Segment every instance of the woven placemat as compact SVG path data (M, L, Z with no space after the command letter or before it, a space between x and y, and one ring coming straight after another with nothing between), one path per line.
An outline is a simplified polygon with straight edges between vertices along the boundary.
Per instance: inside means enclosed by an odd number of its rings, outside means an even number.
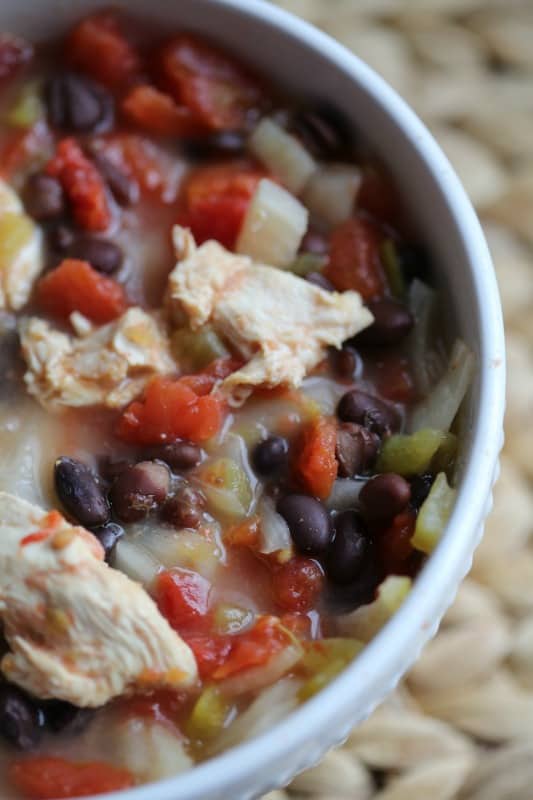
M533 800L533 503L533 241L533 0L279 0L278 4L308 19L347 45L385 77L423 117L456 168L480 214L496 266L504 306L508 356L508 408L501 478L496 488L494 508L473 567L439 633L396 693L351 735L344 747L328 754L319 766L296 778L288 789L267 794L268 800Z

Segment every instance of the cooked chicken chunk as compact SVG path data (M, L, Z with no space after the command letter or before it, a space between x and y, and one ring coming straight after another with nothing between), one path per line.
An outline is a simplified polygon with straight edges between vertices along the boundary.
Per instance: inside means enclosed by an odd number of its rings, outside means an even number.
M36 279L43 269L43 239L41 230L23 211L22 205L17 195L5 182L0 179L0 309L16 311L22 308L28 300Z
M355 292L328 292L286 271L253 262L246 256L233 254L214 241L207 242L197 248L190 233L177 226L173 232L178 261L169 278L168 301L175 322L182 324L185 317L193 331L208 323L247 360L247 364L224 380L221 387L235 403L243 399L253 386L262 385L272 387L282 384L297 387L308 372L322 360L328 346L340 347L344 340L354 335L372 322L372 315L362 304L359 294Z
M95 537L83 528L71 526L56 510L49 513L13 495L0 492L0 616L10 651L1 660L0 669L8 679L38 697L63 699L79 706L96 707L121 694L150 690L158 687L181 688L191 685L197 676L195 659L189 648L161 615L155 604L142 587L103 562L103 550Z
M116 321L95 329L84 328L83 319L79 314L72 320L79 335L75 337L62 332L40 318L30 318L20 325L22 352L28 366L25 381L29 392L37 397L44 407L105 405L111 408L123 407L140 393L153 374L176 371L176 365L170 355L166 334L158 318L138 308L132 308Z

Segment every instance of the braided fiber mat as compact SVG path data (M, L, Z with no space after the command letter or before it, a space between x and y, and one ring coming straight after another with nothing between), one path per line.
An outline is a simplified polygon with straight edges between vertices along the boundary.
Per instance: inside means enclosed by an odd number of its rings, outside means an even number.
M382 74L425 120L456 168L480 214L495 263L503 301L507 333L508 367L508 408L501 478L496 486L494 507L473 567L441 629L395 694L352 734L344 747L328 754L320 765L296 778L288 790L269 793L264 800L533 800L533 483L533 294L533 0L278 0L280 5L306 18L344 43Z

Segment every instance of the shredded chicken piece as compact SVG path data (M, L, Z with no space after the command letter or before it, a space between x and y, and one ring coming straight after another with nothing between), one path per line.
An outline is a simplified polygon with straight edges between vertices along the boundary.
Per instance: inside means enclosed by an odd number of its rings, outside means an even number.
M170 354L168 340L163 326L157 314L149 314L138 308L131 308L116 321L95 329L85 328L80 314L73 319L78 334L75 338L55 328L48 322L39 318L31 318L22 322L20 327L22 351L28 367L25 380L29 393L37 397L44 407L105 405L111 408L121 408L141 393L149 379L155 374L176 371L176 365Z
M352 291L342 293L326 291L286 271L254 262L248 257L232 253L214 241L209 241L197 248L189 231L176 226L173 233L178 262L169 278L167 301L175 324L183 324L184 317L194 331L208 323L247 360L247 364L224 380L220 388L236 404L242 401L255 385L274 387L278 385L298 386L306 375L324 358L328 346L340 347L344 341L371 324L373 317L363 305L359 294Z
M22 204L18 196L10 186L0 179L0 310L18 311L28 302L35 280L44 268L42 231L23 211Z
M47 512L7 492L0 492L0 616L10 651L1 659L0 668L5 677L37 697L62 699L79 706L96 707L119 695L161 688L179 689L192 685L197 675L195 659L190 649L169 625L143 587L104 563L102 547L95 537L83 528L71 526L58 511Z

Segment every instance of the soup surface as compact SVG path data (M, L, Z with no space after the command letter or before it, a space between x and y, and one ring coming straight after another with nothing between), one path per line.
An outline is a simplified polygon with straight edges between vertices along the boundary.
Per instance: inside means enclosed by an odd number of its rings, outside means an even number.
M140 22L104 10L80 21L63 39L40 49L7 33L0 34L0 447L0 615L3 631L0 692L0 795L11 798L65 798L102 793L173 775L269 727L334 679L396 610L443 532L454 502L453 471L457 448L456 417L473 372L473 355L460 340L448 349L439 323L428 258L403 214L401 195L335 110L297 105L223 50L187 32L154 32Z

